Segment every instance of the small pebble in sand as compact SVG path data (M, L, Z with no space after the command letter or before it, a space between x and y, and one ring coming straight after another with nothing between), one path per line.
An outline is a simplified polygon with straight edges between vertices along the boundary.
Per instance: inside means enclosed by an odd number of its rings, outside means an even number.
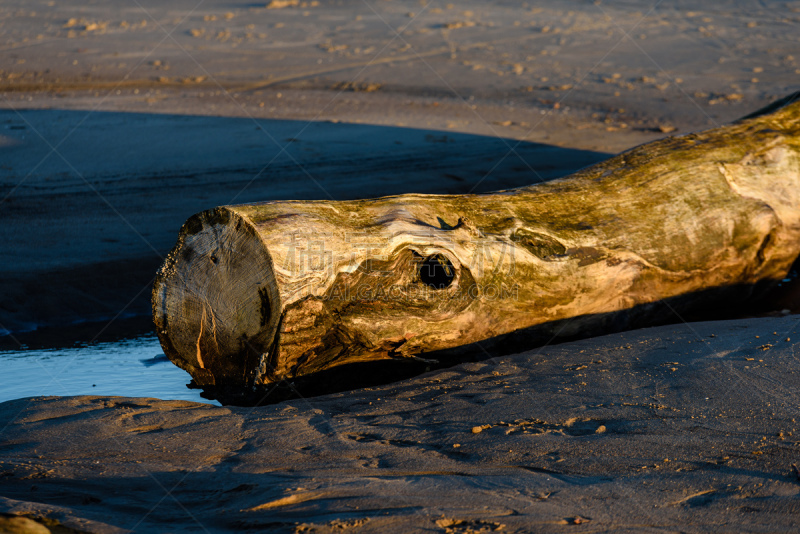
M299 4L299 0L273 0L266 5L266 9L280 9L290 7L294 7Z
M471 430L473 434L477 434L483 431L483 427L481 426L476 426L471 429Z
M601 425L596 429L595 433L600 434L604 433L608 430L607 429L605 425Z

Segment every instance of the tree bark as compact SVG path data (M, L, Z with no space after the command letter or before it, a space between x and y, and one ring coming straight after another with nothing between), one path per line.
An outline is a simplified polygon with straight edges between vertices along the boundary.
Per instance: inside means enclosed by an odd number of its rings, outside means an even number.
M484 195L406 195L355 201L280 201L218 208L192 216L181 229L177 243L158 273L153 292L154 319L165 354L202 386L249 392L282 380L305 376L342 364L400 358L424 358L426 353L476 342L532 326L575 317L571 328L599 334L594 317L710 288L747 287L784 278L800 251L800 103L785 102L763 113L717 129L656 141L633 149L561 180Z

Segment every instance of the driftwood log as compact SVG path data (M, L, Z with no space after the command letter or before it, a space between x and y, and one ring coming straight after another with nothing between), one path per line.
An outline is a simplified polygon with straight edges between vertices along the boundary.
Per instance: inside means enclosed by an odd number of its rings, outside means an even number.
M173 362L190 373L198 386L244 394L283 380L306 376L343 364L389 359L424 358L429 353L483 340L525 328L572 318L568 332L597 333L598 316L713 288L750 288L734 298L746 297L756 285L783 279L800 253L800 102L787 98L765 110L727 126L695 134L667 138L638 147L565 178L528 187L480 195L406 195L355 201L279 201L217 208L192 216L181 229L176 245L158 273L153 292L154 319L164 351Z

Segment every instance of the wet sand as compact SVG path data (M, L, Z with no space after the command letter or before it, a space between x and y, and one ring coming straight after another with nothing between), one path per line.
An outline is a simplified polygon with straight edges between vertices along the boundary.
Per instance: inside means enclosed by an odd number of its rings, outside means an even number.
M271 199L349 199L409 192L474 194L556 178L643 142L722 125L800 88L800 1L634 4L619 1L542 3L386 1L144 2L125 4L9 0L0 7L0 211L4 234L0 256L0 328L9 347L24 338L94 337L113 330L147 331L151 278L188 216L216 205ZM800 475L791 465L800 462L796 315L654 328L552 346L433 372L395 384L252 409L138 398L62 397L23 399L0 404L0 513L29 515L57 532L182 531L392 532L589 531L775 532L797 530Z
M179 401L113 397L49 397L11 401L0 405L2 511L53 519L68 527L91 532L152 531L401 532L566 532L570 531L659 532L788 532L799 528L800 480L791 465L799 461L797 319L793 316L660 327L575 342L434 372L396 384L258 408L218 407Z

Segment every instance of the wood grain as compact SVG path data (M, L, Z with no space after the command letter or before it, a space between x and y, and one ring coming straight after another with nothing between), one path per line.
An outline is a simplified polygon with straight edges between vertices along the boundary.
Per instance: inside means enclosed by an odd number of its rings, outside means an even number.
M195 215L182 228L176 245L158 274L153 291L154 318L165 353L176 364L188 371L198 385L245 391L349 363L402 358L425 358L425 353L460 346L540 324L572 318L572 330L596 328L593 317L711 288L750 287L783 278L800 252L800 103L790 100L729 126L645 144L565 178L522 188L481 195L405 195L358 201L281 201L221 207ZM747 289L733 298L750 297Z

